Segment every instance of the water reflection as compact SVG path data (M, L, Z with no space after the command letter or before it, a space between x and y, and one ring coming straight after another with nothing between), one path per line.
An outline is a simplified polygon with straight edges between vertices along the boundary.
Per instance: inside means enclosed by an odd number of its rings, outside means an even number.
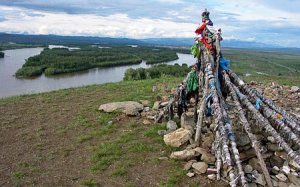
M66 88L84 86L84 85L99 84L111 82L117 82L122 80L124 76L125 71L129 68L137 68L141 67L146 68L150 67L152 65L147 65L144 61L140 64L105 68L96 68L84 71L74 73L70 73L66 74L47 77L43 75L39 77L31 79L16 79L14 76L15 72L25 63L25 59L38 54L44 49L42 48L30 48L26 49L6 50L5 53L5 58L0 59L0 97L10 96L23 94L44 92L48 91L61 89ZM195 59L191 55L183 54L178 54L179 59L166 63L169 64L181 64L185 63L189 65L195 64Z

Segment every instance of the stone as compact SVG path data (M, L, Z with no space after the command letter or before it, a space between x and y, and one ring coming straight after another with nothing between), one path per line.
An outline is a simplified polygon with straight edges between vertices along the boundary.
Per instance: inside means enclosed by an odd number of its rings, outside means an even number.
M155 116L151 115L148 115L146 118L150 120L155 120Z
M202 146L203 148L207 149L211 149L212 145L213 141L214 143L214 138L212 133L208 133L204 136L202 136L202 141L203 139Z
M146 100L140 100L140 103L145 107L149 107L150 105L150 101Z
M215 156L207 152L203 152L203 154L201 156L201 160L207 163L208 164L214 164L216 159L215 160Z
M167 157L160 157L157 159L162 160L169 160L169 158Z
M268 135L267 140L272 143L276 143L275 138L273 136L269 136Z
M208 165L204 162L197 162L192 164L192 168L196 170L195 171L201 174L204 174L206 171L208 167Z
M288 187L300 187L295 185L296 184L291 183Z
M276 152L277 151L282 151L282 148L279 147L278 144L276 144L268 143L267 145L267 149L270 151Z
M198 161L194 160L189 160L184 166L184 170L187 171L191 169L192 168L192 164Z
M174 120L169 120L167 124L167 130L170 132L174 131L178 128L176 122L172 121Z
M300 186L300 178L292 174L289 174L287 175L289 180L291 180L289 181L297 186Z
M286 152L285 151L281 151L279 152L275 152L275 155L285 160L287 160L288 157Z
M154 110L158 110L160 106L160 101L155 101L152 108Z
M150 107L146 106L148 107L145 107L143 111L145 112L149 112L150 111Z
M279 187L279 185L278 181L274 180L276 179L271 179L272 183L274 187Z
M152 88L152 92L158 91L157 90L157 86L153 86Z
M290 174L290 168L289 167L284 165L282 168L282 172L287 175Z
M191 178L191 177L195 176L195 174L191 172L188 172L186 175Z
M168 133L167 132L166 130L158 130L157 132L159 136L163 136Z
M113 123L113 121L108 121L107 125L112 125Z
M249 187L257 187L257 184L255 183L249 183L249 185L248 183Z
M243 133L236 133L236 138L237 146L247 146L245 145L250 144L250 140L247 135L246 135Z
M280 181L284 182L288 180L288 178L282 173L280 173L276 175L276 178L280 180L278 181Z
M289 163L289 165L297 170L300 170L300 168L299 164L297 164L294 160L290 160Z
M193 117L194 116L194 112L192 112L188 111L187 113L186 111L186 116L189 117Z
M217 169L215 168L208 168L206 172L208 174L217 174Z
M271 167L278 166L278 167L282 167L284 163L284 160L281 158L275 155L271 157L270 156L270 161Z
M170 158L178 160L189 160L195 157L200 155L199 153L192 149L190 150L185 149L187 150L178 151L174 152L171 153Z
M258 172L262 173L262 171L261 167L259 163L259 160L257 158L253 158L249 160L249 165L252 166L253 169L258 171Z
M254 149L251 149L244 152L241 152L240 154L240 158L242 161L247 160L251 158L256 157L256 154Z
M216 180L216 174L211 174L207 175L207 178L211 180Z
M189 130L182 128L180 128L176 130L175 131L168 134L164 135L164 140L165 144L174 147L179 147L184 144L187 143L192 136L191 130L190 132Z
M247 173L251 173L253 171L253 167L250 165L246 165L244 168L244 172Z
M299 91L299 87L297 86L292 86L291 89L292 92L298 92Z
M160 107L164 107L168 105L169 102L168 101L160 103Z
M140 114L138 113L144 109L143 105L137 102L131 101L127 101L123 102L118 102L108 103L100 105L99 110L101 111L108 112L108 113L121 111L122 112L129 116L135 116Z
M255 176L255 178L254 182L263 186L267 185L266 184L266 182L264 176L261 174L257 173Z
M280 169L276 166L274 166L271 170L272 173L276 175L279 174Z
M283 182L278 182L278 186L281 187L288 187L289 185L287 183Z
M150 125L151 123L149 120L145 119L143 121L143 125Z

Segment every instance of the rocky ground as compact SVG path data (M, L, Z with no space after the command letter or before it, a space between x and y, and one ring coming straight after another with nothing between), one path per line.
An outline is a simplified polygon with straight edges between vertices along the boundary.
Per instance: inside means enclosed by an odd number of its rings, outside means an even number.
M199 147L193 146L193 137L195 126L193 119L193 108L194 100L192 99L190 103L188 112L186 112L180 120L175 116L174 121L169 120L166 126L166 130L157 131L159 135L163 136L164 141L167 145L181 149L172 153L169 158L185 162L183 170L187 171L187 176L193 178L200 176L205 176L207 180L216 181L216 171L215 158L212 147L214 140L214 134L213 130L215 126L211 119L206 118L205 125L202 129L202 141ZM276 143L274 137L267 134L259 128L259 124L255 124L254 120L249 119L253 131L260 142L261 150L272 180L273 186L288 187L293 187L300 186L300 166L292 160L287 157L287 153ZM231 98L227 97L226 101L229 106L229 115L232 120L234 130L236 134L238 148L246 176L246 178L251 187L258 186L266 186L267 184L254 150L251 146L251 142L238 119L238 115ZM300 116L300 89L296 86L291 87L287 86L280 86L273 83L267 86L264 86L255 82L249 83L266 97L271 99L278 105L284 108L289 112L298 117ZM160 109L167 105L167 97L154 103L153 109ZM224 165L222 172L222 180L225 184L229 182L228 173L228 166ZM143 114L149 119L154 118L153 114ZM299 150L299 145L294 145L290 143L293 149ZM144 123L150 123L146 118Z

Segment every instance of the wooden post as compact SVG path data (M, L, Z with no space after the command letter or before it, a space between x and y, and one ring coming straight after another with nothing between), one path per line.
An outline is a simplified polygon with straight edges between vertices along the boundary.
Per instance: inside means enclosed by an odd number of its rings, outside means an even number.
M226 85L228 88L230 93L229 93L234 101L235 106L239 114L239 118L241 122L243 125L243 127L246 132L252 143L253 144L251 144L255 151L264 175L266 180L269 187L272 187L273 185L267 168L263 158L260 150L260 146L258 141L256 137L252 132L251 127L246 118L240 103L236 94L232 86L229 78L225 71L224 73L223 71L223 77L224 75Z

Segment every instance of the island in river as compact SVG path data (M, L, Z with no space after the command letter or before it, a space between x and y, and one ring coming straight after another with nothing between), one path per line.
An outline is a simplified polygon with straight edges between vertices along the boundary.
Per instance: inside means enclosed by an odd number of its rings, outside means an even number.
M54 48L52 49L46 48L38 55L28 58L23 66L16 73L17 78L26 78L38 76L44 74L48 76L59 74L74 72L90 69L97 67L109 67L126 65L135 64L139 64L144 60L148 64L153 64L170 61L178 59L177 51L173 49L169 48L156 47L134 46L125 46L103 47L95 45L97 46L82 46L78 49L60 48Z

